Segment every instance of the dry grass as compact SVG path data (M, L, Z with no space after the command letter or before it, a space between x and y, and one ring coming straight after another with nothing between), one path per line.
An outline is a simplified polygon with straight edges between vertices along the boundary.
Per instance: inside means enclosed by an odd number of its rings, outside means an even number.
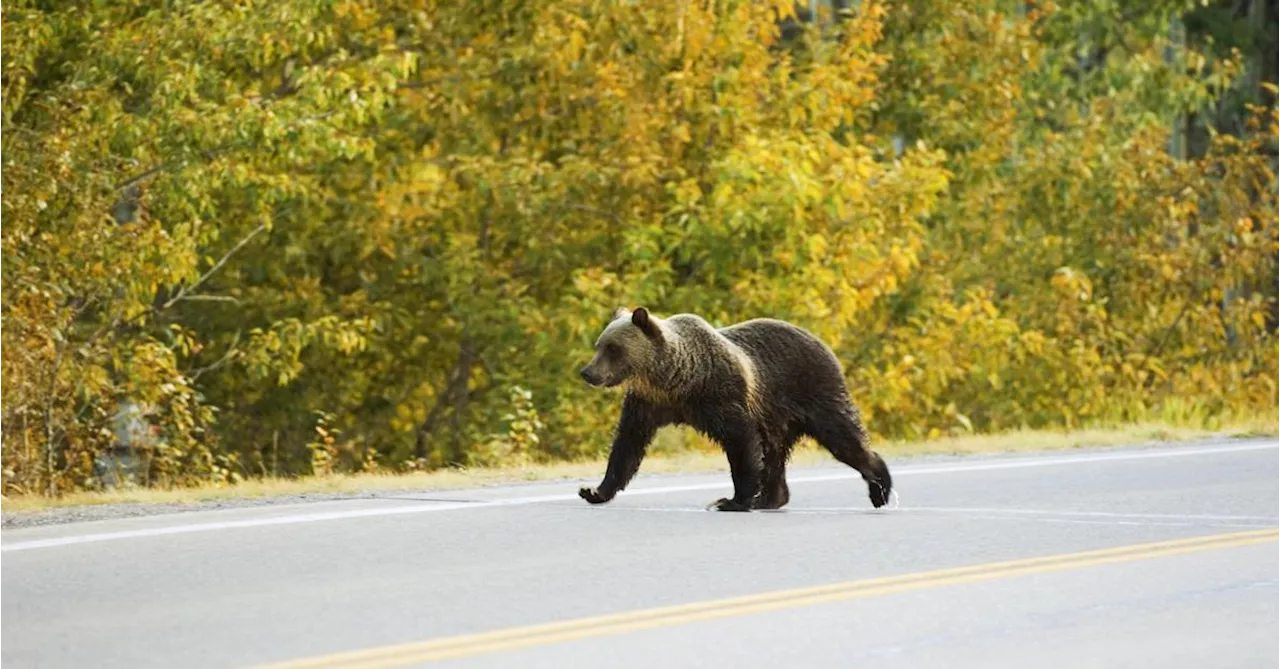
M228 486L173 489L146 489L76 493L57 498L30 496L3 499L3 511L12 513L70 506L121 503L190 503L222 499L329 493L353 493L375 491L460 489L517 482L578 478L592 480L603 474L604 461L586 461L488 469L450 470L404 474L350 474L294 479L256 479ZM875 449L890 458L929 455L958 455L1061 450L1151 442L1175 442L1218 436L1276 436L1277 422L1274 416L1256 416L1212 426L1216 429L1181 427L1167 423L1145 423L1074 431L1024 430L992 435L978 435L909 442L879 442ZM678 473L728 471L725 459L718 451L702 448L680 450L659 447L644 461L644 473ZM795 452L792 462L802 465L832 462L829 454L806 443Z

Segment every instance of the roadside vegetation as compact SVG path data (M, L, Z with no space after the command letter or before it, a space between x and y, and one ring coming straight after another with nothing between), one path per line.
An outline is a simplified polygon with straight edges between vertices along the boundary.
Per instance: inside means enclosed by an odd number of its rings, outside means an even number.
M585 388L576 374L613 307L643 305L661 315L693 311L722 326L758 315L789 319L833 345L874 438L903 454L1085 444L1097 424L1141 440L1154 423L1171 438L1234 429L1274 434L1278 371L1275 4L1258 0L1077 3L915 0L810 3L658 0L431 3L322 0L100 3L64 6L18 0L3 6L2 454L5 507L142 498L185 499L291 490L467 485L511 478L575 475L607 450L619 397ZM668 437L646 469L707 467L716 459L691 438ZM141 490L100 492L121 471Z

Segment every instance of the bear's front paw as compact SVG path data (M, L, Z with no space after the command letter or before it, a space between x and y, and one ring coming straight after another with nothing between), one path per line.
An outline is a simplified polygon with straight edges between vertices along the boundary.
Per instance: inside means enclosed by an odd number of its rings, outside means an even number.
M751 509L750 505L735 501L734 499L722 498L711 504L709 508L719 511L745 512Z
M581 487L578 492L579 496L583 499L592 504L601 504L612 500L612 495L603 495L597 488L591 487Z

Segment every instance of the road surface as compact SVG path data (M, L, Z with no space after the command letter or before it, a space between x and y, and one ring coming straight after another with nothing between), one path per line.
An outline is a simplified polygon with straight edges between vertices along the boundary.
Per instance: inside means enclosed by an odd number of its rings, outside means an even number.
M726 514L701 509L730 490L728 474L642 477L610 504L593 508L577 498L575 481L476 490L197 513L5 530L0 545L3 626L0 659L6 669L29 667L458 667L937 667L1277 667L1278 659L1277 441L1233 440L1182 445L990 457L891 461L900 494L898 508L871 510L863 483L840 465L791 471L792 505L780 512Z

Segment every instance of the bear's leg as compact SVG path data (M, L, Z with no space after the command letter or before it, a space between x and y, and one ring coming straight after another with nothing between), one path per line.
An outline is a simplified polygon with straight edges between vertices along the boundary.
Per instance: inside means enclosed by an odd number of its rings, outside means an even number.
M808 423L806 431L839 461L857 470L868 484L870 501L877 509L887 503L892 489L892 479L887 466L879 455L868 448L866 432L856 415L846 409L830 411L814 417Z
M764 447L764 468L762 478L761 491L756 500L755 509L778 509L786 505L789 501L789 489L786 482L786 453L774 448L766 443Z
M694 426L721 444L729 462L734 488L734 495L732 499L721 498L711 506L719 511L750 511L760 491L761 476L763 468L763 448L758 432L746 416L718 416Z
M767 466L759 494L753 508L765 510L779 509L785 506L789 501L789 488L785 479L785 471L774 475Z
M578 496L592 504L601 504L612 500L620 490L624 489L638 471L648 446L658 429L670 423L671 417L668 411L656 407L629 392L624 398L622 410L611 449L606 472L600 484L594 488L581 487Z
M729 449L728 456L734 488L734 495L732 499L719 499L714 506L718 511L750 511L760 491L761 474L763 467L757 440L753 449L750 445Z

